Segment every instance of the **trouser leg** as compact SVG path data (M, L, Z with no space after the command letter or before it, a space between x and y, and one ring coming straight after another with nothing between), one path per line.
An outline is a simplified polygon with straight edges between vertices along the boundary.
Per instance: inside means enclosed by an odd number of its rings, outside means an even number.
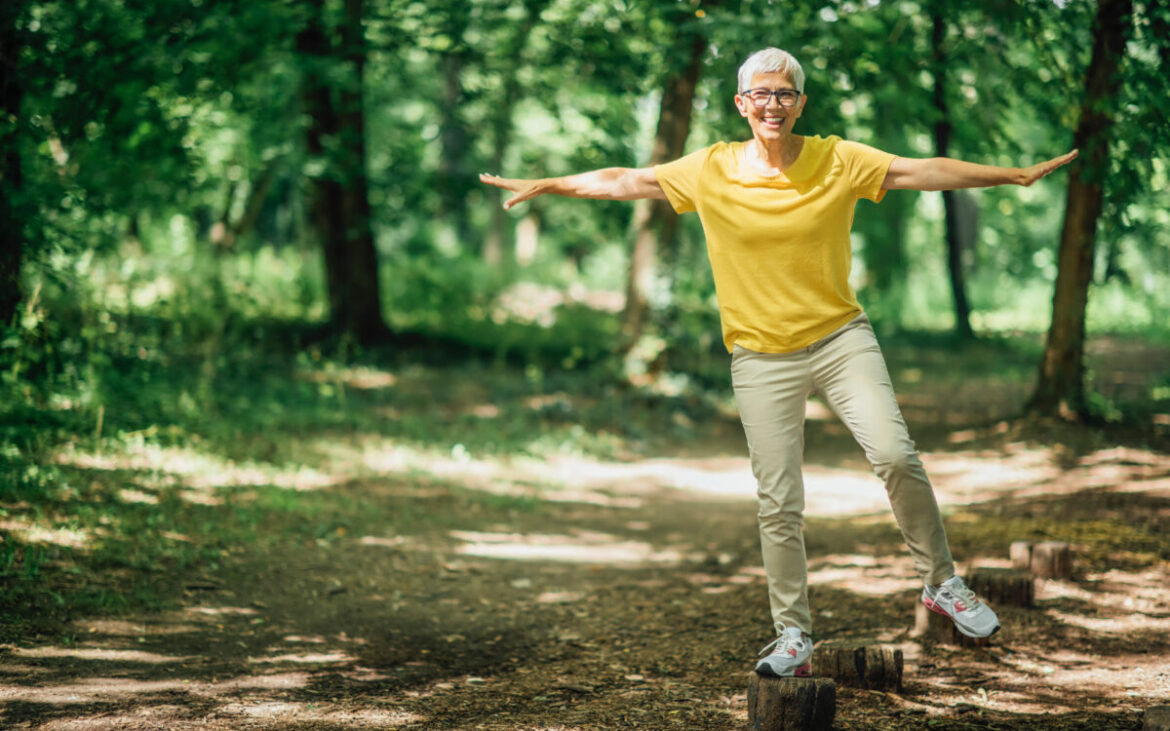
M757 353L737 347L732 357L732 378L735 395L750 453L752 469L758 484L760 538L773 621L778 633L784 627L800 627L806 634L812 631L807 592L807 563L803 534L804 490L801 471L804 442L804 411L811 384L806 353L774 355Z
M933 490L898 407L884 359L867 318L861 317L813 352L811 360L814 387L847 426L864 450L877 475L884 480L892 509L919 573L927 584L938 584L954 575L954 564Z

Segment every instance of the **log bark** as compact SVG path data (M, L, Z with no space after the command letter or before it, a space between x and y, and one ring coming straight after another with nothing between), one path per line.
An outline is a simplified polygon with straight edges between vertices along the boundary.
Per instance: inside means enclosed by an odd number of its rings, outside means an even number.
M1007 569L975 569L966 579L968 586L983 600L993 606L1002 605L1024 607L1033 607L1035 595L1033 577L1029 572Z
M875 643L842 642L823 642L815 647L811 663L818 676L831 678L841 685L876 690L901 691L904 664L902 649L885 647Z
M1073 146L1080 149L1080 156L1070 166L1065 215L1060 241L1057 278L1053 299L1053 313L1036 389L1026 408L1033 413L1070 419L1089 416L1084 379L1085 320L1089 285L1092 278L1098 220L1103 208L1103 181L1108 171L1110 134L1113 124L1111 115L1117 88L1116 76L1125 51L1127 33L1133 22L1133 0L1102 0L1098 3L1091 56L1086 75L1085 92L1080 111L1080 119L1074 134Z
M990 638L972 638L962 634L954 625L952 620L928 609L919 601L916 612L915 635L926 642L931 643L952 645L969 648L982 648L991 646Z
M1144 713L1143 722L1143 731L1170 731L1170 705L1162 705L1148 708Z
M831 731L835 714L836 686L833 680L821 678L779 678L763 676L751 671L748 677L748 698L749 728L753 731Z
M1022 541L1011 544L1011 558L1015 569L1028 571L1039 578L1068 579L1072 574L1072 551L1069 543L1053 541L1036 543Z

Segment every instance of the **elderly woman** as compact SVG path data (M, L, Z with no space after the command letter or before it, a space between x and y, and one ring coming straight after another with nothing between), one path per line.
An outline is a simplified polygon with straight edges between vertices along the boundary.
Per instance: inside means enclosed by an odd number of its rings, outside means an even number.
M907 159L834 136L802 136L792 132L808 101L803 70L794 57L774 47L753 53L739 69L735 106L751 127L752 138L744 142L720 142L669 163L642 169L610 168L559 178L524 180L481 175L482 182L515 192L505 209L542 194L601 199L666 199L679 214L697 210L704 230L718 298L724 342L730 354L733 386L758 486L760 534L776 640L764 649L755 670L775 676L809 675L812 646L803 527L804 491L801 469L806 398L815 391L846 424L885 485L894 514L925 587L921 599L927 608L950 618L965 636L986 637L1000 629L997 617L957 576L933 490L902 418L875 334L848 281L851 263L850 231L856 202L863 197L879 203L888 189L945 190L1013 184L1028 186L1076 157L1076 151L1024 169L993 167L946 158Z

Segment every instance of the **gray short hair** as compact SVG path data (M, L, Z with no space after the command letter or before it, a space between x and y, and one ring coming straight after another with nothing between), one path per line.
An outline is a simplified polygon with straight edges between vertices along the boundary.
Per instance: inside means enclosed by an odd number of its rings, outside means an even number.
M785 72L790 76L797 90L803 94L805 76L802 67L795 57L783 50L774 47L770 47L754 52L740 67L738 73L738 91L745 91L755 75L768 72Z

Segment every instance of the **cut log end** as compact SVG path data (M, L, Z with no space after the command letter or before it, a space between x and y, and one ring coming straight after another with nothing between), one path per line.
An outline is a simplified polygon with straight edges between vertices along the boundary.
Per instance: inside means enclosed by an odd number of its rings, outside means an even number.
M1014 570L1027 571L1040 578L1067 579L1072 576L1072 553L1070 544L1066 542L1051 541L1036 543L1025 541L1018 541L1011 544L1010 555Z
M833 680L824 678L776 678L751 672L748 676L748 698L749 728L753 731L831 731L835 714L836 686Z
M982 599L986 601L993 607L999 605L1023 607L1033 607L1035 598L1034 581L1032 575L1028 572L1009 569L979 568L971 572L966 581L967 585Z
M903 652L899 648L884 647L875 642L838 640L821 643L814 650L812 661L813 668L818 676L831 678L841 685L873 690L902 691L903 661Z

